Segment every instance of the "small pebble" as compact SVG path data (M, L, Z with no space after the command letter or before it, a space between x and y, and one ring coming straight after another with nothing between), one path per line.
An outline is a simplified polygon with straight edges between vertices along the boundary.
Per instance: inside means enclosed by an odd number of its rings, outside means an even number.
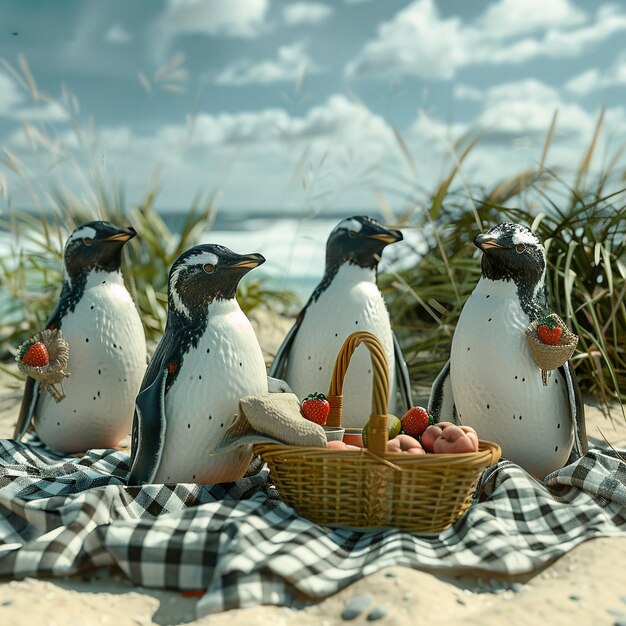
M385 573L385 577L390 578L396 578L397 576L397 574L395 572L391 571Z
M619 619L614 622L614 626L626 626L626 618L622 619Z
M412 600L413 596L412 592L405 592L403 596L403 601L408 601Z
M622 595L621 597L620 595L620 601L625 604L626 604L626 595Z
M341 614L341 618L347 621L355 619L357 617L369 606L373 599L372 594L361 594L354 597L345 607Z
M381 605L376 607L370 612L368 613L367 617L367 621L376 621L383 618L387 615L389 609L389 605Z
M610 608L606 609L607 613L614 617L618 619L622 619L626 620L626 615L621 610L612 608Z
M524 588L523 584L519 582L513 582L511 585L511 589L516 593L520 593Z
M456 600L457 603L464 606L466 605L466 603L465 599L461 597L457 597Z
M8 598L2 601L2 606L3 606L7 607L12 605L13 603L14 605L15 600L10 598Z
M576 593L573 593L569 595L569 599L573 601L580 601L581 599L581 598L580 594Z

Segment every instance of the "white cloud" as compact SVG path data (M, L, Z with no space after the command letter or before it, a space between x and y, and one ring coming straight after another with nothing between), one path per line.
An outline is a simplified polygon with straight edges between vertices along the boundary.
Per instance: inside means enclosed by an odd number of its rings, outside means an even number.
M531 79L503 84L488 89L485 95L483 111L473 123L477 128L489 134L492 140L512 141L519 138L528 137L542 140L548 131L554 111L558 110L556 137L575 137L590 136L594 123L594 116L576 104L564 102L559 96L557 90L536 80Z
M502 0L492 5L472 23L464 24L458 16L442 18L433 0L416 0L389 20L381 24L376 38L366 43L354 59L346 67L346 75L355 77L368 76L411 75L432 79L452 79L460 68L478 64L519 64L534 58L547 57L557 58L578 56L590 46L607 39L615 34L626 30L626 11L610 4L601 6L593 17L576 8L569 0L557 0L546 2L539 0Z
M250 84L267 84L288 81L298 82L306 73L318 73L320 69L305 52L303 44L295 43L288 46L283 46L278 49L276 59L267 59L256 62L245 59L237 62L223 69L215 79L216 84L239 86Z
M323 104L310 108L304 116L292 117L283 109L267 109L253 112L227 113L212 115L204 113L197 116L191 138L191 146L239 144L263 142L291 142L303 140L328 139L341 135L342 139L362 135L364 142L383 143L393 138L393 133L385 121L363 106L348 99L342 95L333 95ZM178 126L164 127L161 136L170 142L176 134L185 135Z
M350 62L347 67L347 74L351 76L402 74L413 74L428 78L448 79L453 77L457 68L467 63L467 53L461 20L457 17L441 19L433 0L418 0L396 14L392 20L381 24L378 29L378 37L364 46L354 61Z
M166 25L172 35L185 34L198 34L221 35L233 37L254 37L263 29L266 16L269 6L269 0L212 0L208 3L204 0L168 0L161 18L162 23Z
M511 36L549 28L561 29L578 25L586 21L586 14L575 6L568 0L500 0L499 2L489 5L482 16L477 21L477 25L492 36L496 32L501 39Z
M297 2L287 5L283 10L283 19L287 25L312 24L317 24L326 20L334 13L334 9L330 5L313 2Z
M620 55L615 61L612 66L601 71L595 68L587 70L567 81L564 86L564 89L574 94L581 96L585 96L593 92L603 89L622 86L626 86L626 55Z
M15 120L35 122L40 121L55 122L68 120L68 113L56 102L41 101L34 102L27 99L26 94L11 77L4 73L0 72L0 117L10 118Z
M120 24L116 23L111 26L105 34L104 39L108 42L113 44L122 45L130 42L132 38L129 32Z

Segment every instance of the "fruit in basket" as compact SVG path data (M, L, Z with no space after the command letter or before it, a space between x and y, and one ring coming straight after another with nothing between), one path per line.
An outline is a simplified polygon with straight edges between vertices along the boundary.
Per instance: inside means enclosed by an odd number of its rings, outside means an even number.
M301 403L301 414L307 419L318 424L323 425L325 424L330 410L330 405L325 395L319 392L315 392L308 395Z
M458 426L449 422L440 422L440 423L429 426L423 434L421 438L422 445L427 452L442 453L451 453L474 452L478 452L478 437L476 431L472 428L468 426Z
M423 406L413 406L407 411L401 419L401 428L402 432L413 437L417 437L421 436L428 426L434 423L434 419Z
M337 450L361 450L360 447L348 444L342 441L337 440L327 441L327 448Z
M550 315L549 315L542 318L537 325L536 329L536 333L541 343L554 346L559 345L563 330L558 324L556 319Z
M396 416L391 414L387 414L387 425L388 435L387 437L388 441L394 438L400 434L401 428L401 423L400 419ZM363 443L365 447L368 447L369 428L370 424L369 419L363 428L362 435Z
M388 440L386 450L389 453L427 454L423 448L418 440L412 436L405 434L400 434L390 440Z

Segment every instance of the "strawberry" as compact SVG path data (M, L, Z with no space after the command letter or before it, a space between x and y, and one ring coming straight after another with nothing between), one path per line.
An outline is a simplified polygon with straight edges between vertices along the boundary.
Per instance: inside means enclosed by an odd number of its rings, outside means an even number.
M401 427L403 432L414 437L418 437L421 436L428 426L434 423L434 418L428 414L428 412L425 408L418 406L412 406L401 419Z
M32 367L43 367L49 365L49 354L45 344L39 341L31 345L22 356L22 362L26 365Z
M539 321L536 330L537 336L542 343L548 345L559 345L562 333L562 328L558 325L556 320L551 316L546 316Z
M323 425L325 424L330 410L330 405L326 397L323 393L314 392L308 395L301 403L301 414L307 419L318 424Z

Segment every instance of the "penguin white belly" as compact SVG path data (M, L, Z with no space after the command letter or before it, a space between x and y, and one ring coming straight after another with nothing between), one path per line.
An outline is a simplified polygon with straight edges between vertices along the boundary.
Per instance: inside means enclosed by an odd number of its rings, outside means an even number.
M390 388L390 403L388 409L392 414L395 410L395 368L393 339L388 312L381 293L374 281L374 271L347 264L342 266L326 290L322 292L317 301L309 304L290 351L286 377L286 381L300 400L313 391L327 392L329 386L336 357L346 338L355 331L369 331L377 337L383 346L389 370ZM371 415L371 403L373 374L370 355L366 346L359 346L352 357L344 382L343 399L343 426L363 427Z
M71 375L62 382L66 397L59 404L47 393L41 394L34 417L36 432L44 443L61 452L77 452L92 448L114 447L131 429L135 401L146 367L146 345L143 327L133 300L124 286L121 274L96 271L89 275L83 295L73 311L63 318L61 330L69 346L68 371Z
M213 302L209 310L207 327L196 348L192 348L184 355L181 369L166 396L165 409L167 418L164 449L155 482L186 482L211 483L235 480L244 474L252 458L252 446L238 447L226 453L212 454L237 415L240 397L267 394L267 373L261 349L253 329L248 319L235 302Z
M550 372L547 386L543 386L539 367L533 362L524 333L530 321L519 304L514 283L481 279L477 287L465 304L454 334L451 353L451 383L458 417L461 424L473 426L481 438L499 443L504 457L518 464L534 475L541 476L564 466L573 446L574 433L566 382L558 371Z

